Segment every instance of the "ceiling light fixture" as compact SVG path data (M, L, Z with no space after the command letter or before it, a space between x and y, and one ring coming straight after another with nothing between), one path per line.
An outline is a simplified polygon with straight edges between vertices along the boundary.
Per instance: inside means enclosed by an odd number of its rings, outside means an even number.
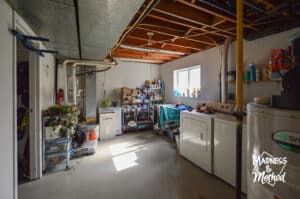
M147 32L148 38L148 46L151 46L153 44L152 40L152 36L155 34L152 32Z

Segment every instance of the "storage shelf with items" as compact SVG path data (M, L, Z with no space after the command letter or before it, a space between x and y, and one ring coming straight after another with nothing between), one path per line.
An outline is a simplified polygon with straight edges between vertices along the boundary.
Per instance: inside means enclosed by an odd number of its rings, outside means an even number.
M164 82L163 82L159 80L147 80L145 83L144 92L148 94L150 97L150 101L152 104L163 103L164 101L164 96L165 92L164 87Z
M245 84L258 83L268 83L269 82L270 83L274 82L272 83L277 83L275 82L279 83L283 80L281 79L275 79L271 80L267 80L253 81L246 81L248 82L244 81ZM233 84L237 82L235 81L228 81L228 83L229 83Z
M43 112L42 122L42 126L43 136L42 135L43 143L43 172L46 172L55 169L69 168L70 153L71 141L72 141L71 136L73 129L73 127L77 119L77 110L74 106L60 105L56 105L49 108Z
M283 77L292 67L291 54L292 53L287 50L281 49L275 49L271 50L271 57L268 65L261 67L257 65L251 64L250 63L248 69L245 70L243 74L243 79L244 83L250 84L253 83L262 83L271 82L269 83L276 82L281 82ZM227 73L227 77L228 83L235 83L236 77L236 71L230 71Z
M154 81L147 80L143 88L132 89L128 88L121 88L122 113L122 125L123 131L139 130L146 129L153 129L153 124L157 122L157 105L164 103L164 83L159 80L152 80Z

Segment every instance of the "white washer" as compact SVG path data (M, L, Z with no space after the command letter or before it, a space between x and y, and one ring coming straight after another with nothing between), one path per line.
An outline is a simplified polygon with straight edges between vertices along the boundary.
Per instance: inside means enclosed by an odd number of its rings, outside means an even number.
M285 199L299 199L300 193L300 111L289 110L273 108L267 106L250 103L247 107L248 114L247 117L248 160L248 168L247 172L248 178L248 199L272 199L276 198ZM277 174L285 172L285 182L267 183L263 184L261 182L254 182L254 177L253 172L266 172L267 175L273 172L277 175ZM265 156L277 158L287 158L287 162L286 164L278 162L275 166L271 165L271 172L265 168L267 168L266 163L261 164L257 164L255 160L262 157L267 157ZM283 167L283 172L281 171Z
M194 111L190 112L186 111L182 111L180 115L180 154L194 163L209 173L212 173L213 169L212 166L213 148L213 118L217 116L224 115L222 114L209 114L199 113Z
M214 119L214 154L213 159L214 164L213 174L222 179L233 186L237 185L235 184L236 153L236 120L234 116L228 115L222 115L224 116L219 116ZM247 163L246 165L247 159L247 142L246 125L246 121L244 120L245 124L243 126L243 132L242 155L242 192L247 193Z

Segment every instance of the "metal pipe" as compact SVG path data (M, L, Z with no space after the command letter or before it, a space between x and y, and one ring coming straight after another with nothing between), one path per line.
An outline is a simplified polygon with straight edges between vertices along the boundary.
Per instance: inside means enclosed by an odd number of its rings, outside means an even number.
M81 61L82 57L82 50L81 43L80 28L79 15L79 11L78 0L73 0L75 12L76 28L77 34L78 46L79 58Z
M221 101L222 103L226 103L227 101L228 87L228 83L226 77L228 70L228 52L229 46L231 42L231 38L229 38L225 40L224 47L223 55L222 59L222 63L221 80Z
M243 72L243 0L236 0L236 4L237 20L236 27L237 35L236 46L237 44L236 51L236 60L237 58L236 65L236 73L237 77L236 82L236 189L235 193L236 199L241 199L241 189L242 167L242 138L243 116L243 78L242 80Z
M123 44L119 46L122 48L133 50L144 52L160 53L168 54L177 55L185 55L185 53L181 52L180 52L165 50L150 48L142 48L133 46L125 45L123 45Z

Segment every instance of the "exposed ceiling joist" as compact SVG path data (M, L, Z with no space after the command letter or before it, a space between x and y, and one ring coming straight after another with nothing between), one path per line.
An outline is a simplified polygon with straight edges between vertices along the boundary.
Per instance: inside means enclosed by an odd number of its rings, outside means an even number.
M203 26L200 27L194 24L193 25L189 24L191 23L185 22L181 20L175 19L177 20L170 19L163 17L151 14L150 14L147 16L154 18L161 19L159 20L165 21L181 26L194 29L195 30L199 30L205 32L210 32L204 29L203 30ZM227 34L223 34L225 33L221 34L220 32L222 32L218 30L213 33L212 34L222 37L228 38L232 37Z
M236 29L235 0L215 0L211 1L197 0L157 0L155 4L143 19L143 22L135 23L142 13L147 4L154 0L146 0L144 5L136 15L134 19L127 28L133 30L127 35L122 44L126 45L130 45L130 50L149 51L149 48L153 49L153 53L162 52L159 50L168 50L172 52L181 52L173 54L180 57L207 49L222 44L226 38L236 39ZM295 27L299 18L299 9L294 8L287 6L287 2L297 5L297 0L289 0L277 6L274 6L275 3L280 3L280 0L244 0L245 9L244 28L244 34L246 39L250 39L254 36L261 35L260 32L266 34L271 29L277 26L278 22L289 25L288 27ZM133 57L137 55L141 58L153 58L148 54L140 54L135 51L125 52L123 48L123 52L119 52L120 56L128 56ZM177 59L177 57L167 57L161 54L155 54L162 62ZM292 12L287 16L283 13L288 11ZM130 55L131 52L135 55Z
M134 50L119 48L114 51L114 57L123 58L143 59L153 60L164 61L173 60L171 59L182 57L179 55L169 55L161 53L157 53L143 52Z
M151 48L162 49L167 50L184 53L186 54L190 54L199 51L196 51L186 47L173 46L166 43L162 43L162 42L160 43L153 43L151 46ZM146 46L148 42L148 40L139 38L131 37L129 35L124 42L124 44L128 45L139 46Z
M176 43L171 43L167 42L157 41L153 40L154 45L156 43L164 44L165 43L170 46L177 47L185 48L190 49L196 51L200 51L204 50L202 48L194 47L186 45L182 45L181 43L181 45ZM143 47L147 45L148 41L149 40L144 38L138 37L128 36L129 38L133 38L145 41L147 43L138 47Z
M208 13L212 15L226 20L229 21L236 23L236 19L234 19L230 17L228 17L212 10L210 10L208 9L197 5L186 1L184 0L176 0L176 2L179 2L185 5L187 5L191 7L199 10L200 11ZM247 27L254 30L258 30L258 29L254 27L250 24L246 24L246 28Z
M210 24L203 23L202 21L198 21L194 19L190 16L187 17L188 14L184 15L184 16L179 14L181 13L176 13L176 11L175 10L171 10L167 11L166 10L154 9L156 11L160 13L168 15L175 18L190 22L196 24L200 26L204 26L212 28L221 32L225 33L229 35L235 36L236 34L234 32L230 32L225 30L220 29L211 25L211 21Z
M188 41L193 42L205 44L210 45L215 45L211 42L207 41L206 42L204 38L200 38L198 41L196 37L192 38L188 38L185 34L180 34L170 31L167 30L163 28L154 27L150 28L146 26L141 26L143 27L137 27L137 29L140 29L153 32L153 33L158 34L166 35L178 38L181 38Z

